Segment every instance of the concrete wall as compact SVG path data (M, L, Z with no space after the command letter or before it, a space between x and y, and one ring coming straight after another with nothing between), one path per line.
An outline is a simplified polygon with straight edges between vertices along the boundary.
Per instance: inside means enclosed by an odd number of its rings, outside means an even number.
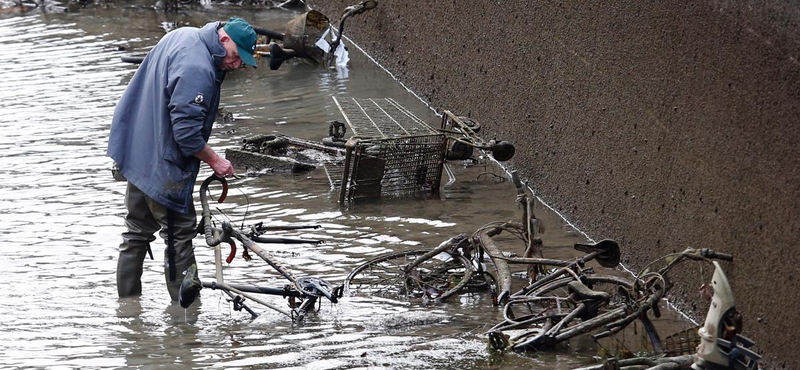
M800 369L800 356L796 350L800 304L797 240L800 208L800 4L777 1L597 1L381 0L378 9L350 20L346 33L433 107L471 116L485 125L484 137L513 140L519 152L508 165L521 171L541 197L594 238L614 238L621 242L626 264L636 270L655 257L687 247L707 247L736 254L736 263L724 265L734 289L739 310L745 314L745 334L756 340L769 369ZM697 279L678 279L673 298L699 319L707 306L697 295ZM311 0L311 5L334 17L352 0ZM700 273L698 263L678 275Z

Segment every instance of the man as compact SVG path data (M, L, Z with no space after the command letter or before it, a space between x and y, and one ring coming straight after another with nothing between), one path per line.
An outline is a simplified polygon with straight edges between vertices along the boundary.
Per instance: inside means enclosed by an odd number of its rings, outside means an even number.
M183 272L195 263L192 240L196 234L196 217L192 194L201 161L207 163L218 176L234 175L229 161L221 157L207 144L218 109L221 85L226 72L246 65L257 66L253 55L257 37L252 27L244 19L232 18L223 26L220 22L209 23L200 29L187 27L166 34L148 54L130 82L117 106L113 117L107 153L115 162L121 175L128 180L125 202L128 211L125 221L127 232L123 233L117 268L117 285L120 298L141 295L141 279L145 255L149 252L151 259L150 242L155 240L154 232L158 231L167 244L165 255L165 272L168 290L173 301L177 300Z

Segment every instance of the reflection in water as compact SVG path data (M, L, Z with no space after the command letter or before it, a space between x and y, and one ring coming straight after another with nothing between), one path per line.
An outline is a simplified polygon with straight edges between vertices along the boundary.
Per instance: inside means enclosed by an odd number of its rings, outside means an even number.
M118 300L114 284L115 262L122 227L124 183L114 182L109 174L110 160L104 155L112 111L135 67L118 61L121 55L142 54L163 35L165 25L200 25L236 14L267 28L280 29L297 12L221 5L194 6L169 15L154 10L145 2L110 3L75 9L67 15L32 11L19 16L0 15L0 69L0 159L0 234L7 236L0 246L0 367L133 368L305 368L314 369L380 367L384 368L505 369L540 367L568 369L585 361L586 355L499 356L488 353L482 333L501 317L485 294L466 294L449 303L437 305L350 297L335 306L323 304L321 312L296 326L277 313L265 311L256 319L234 310L219 292L203 290L201 303L186 311L169 303L159 261L145 261L142 298ZM491 166L455 167L456 181L444 189L441 199L371 202L341 210L322 169L299 175L281 174L232 180L229 200L216 206L236 223L319 224L321 229L284 232L284 236L324 240L322 245L267 245L263 246L298 276L316 276L340 284L349 271L365 260L390 251L433 246L458 233L471 233L488 221L519 219L513 187L481 174L502 171ZM392 97L418 116L435 124L439 120L412 95L352 48L348 73L289 62L276 72L263 68L236 71L223 86L222 106L238 119L216 125L210 144L220 151L237 145L249 135L277 132L318 141L327 134L327 121L341 118L331 96ZM280 287L286 282L261 261L236 259L224 269L227 281ZM569 246L579 240L555 215L537 210L549 228L544 237L547 257L564 258L574 255ZM199 238L195 239L201 278L213 278L213 251ZM154 255L160 255L163 244L153 243ZM266 297L283 306L281 298Z
M200 304L185 310L177 304L169 304L158 317L151 316L143 309L139 298L118 299L119 306L116 311L116 316L121 324L116 328L118 339L110 346L114 349L105 355L110 358L119 358L123 360L122 366L131 368L150 367L156 366L167 368L196 368L194 350L203 346L197 336L201 329L196 325L198 316L202 309ZM162 362L155 362L153 358L162 358ZM169 348L169 353L164 353L165 348Z

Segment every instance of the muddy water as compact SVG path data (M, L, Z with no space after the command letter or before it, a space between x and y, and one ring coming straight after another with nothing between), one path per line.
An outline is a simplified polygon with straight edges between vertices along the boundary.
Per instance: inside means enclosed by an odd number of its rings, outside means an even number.
M105 151L112 110L136 67L119 61L120 56L143 52L175 25L200 25L237 14L268 28L279 29L297 12L228 6L186 9L169 15L137 2L109 3L82 8L73 6L67 14L33 11L0 17L0 130L0 236L0 368L258 368L293 369L364 368L525 369L533 367L567 369L587 363L596 350L531 356L497 355L488 351L482 333L501 316L484 294L465 295L447 304L350 298L335 306L323 304L320 313L301 325L293 325L284 316L255 306L263 314L256 319L232 310L219 292L205 291L198 304L188 310L169 304L162 273L163 243L153 243L156 261L146 260L142 298L117 300L115 286L115 261L122 228L124 183L112 181ZM282 233L287 236L322 239L322 245L270 245L266 248L298 275L315 275L339 284L351 269L367 259L389 251L433 246L456 233L470 233L488 221L520 219L512 185L497 180L504 171L490 162L471 167L454 166L455 180L437 200L387 201L340 209L323 170L300 175L272 175L232 180L229 201L219 206L232 221L319 224L322 229ZM223 86L222 106L238 119L216 126L210 143L219 151L237 146L242 138L253 134L277 132L315 140L327 135L327 121L341 118L331 96L393 98L433 125L439 119L417 99L352 47L350 68L345 72L291 63L274 72L265 67L231 73ZM570 245L585 238L541 206L537 211L549 229L543 236L549 258L573 257ZM227 281L280 286L285 283L262 262L236 259L225 270ZM196 244L202 278L213 277L213 253L199 237ZM687 325L674 319L669 325L678 330Z

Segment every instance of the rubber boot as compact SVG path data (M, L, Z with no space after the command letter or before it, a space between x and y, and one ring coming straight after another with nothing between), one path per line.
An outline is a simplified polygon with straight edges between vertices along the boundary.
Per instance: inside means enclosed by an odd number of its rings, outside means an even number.
M142 286L141 279L143 272L143 263L147 252L146 245L138 246L123 243L120 247L120 251L118 259L117 272L117 282L118 294L120 298L135 296L140 296L142 291Z
M193 254L191 260L176 261L176 267L177 275L175 281L170 281L169 272L169 267L167 262L165 262L165 276L169 293L172 301L180 301L180 290L184 277L190 268L195 267L195 274L197 274L194 257Z
M179 299L180 307L187 308L194 302L202 288L202 284L198 276L196 264L190 267L184 274L182 283L180 287Z

